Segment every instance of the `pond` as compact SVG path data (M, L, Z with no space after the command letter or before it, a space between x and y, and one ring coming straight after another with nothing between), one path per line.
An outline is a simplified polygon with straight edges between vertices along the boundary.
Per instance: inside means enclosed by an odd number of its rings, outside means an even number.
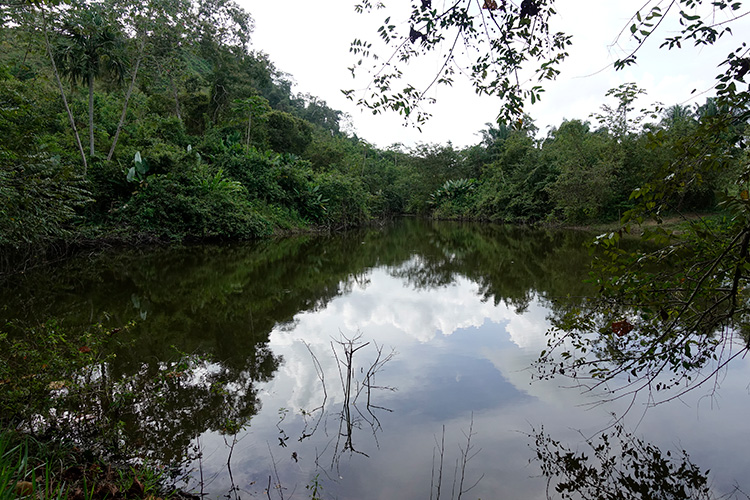
M2 289L4 319L43 320L53 317L72 325L99 322L115 327L133 323L120 333L99 376L110 387L90 411L116 425L118 435L143 458L159 464L172 464L182 474L181 487L214 498L333 498L350 499L433 498L546 498L547 480L541 476L532 434L540 429L575 449L584 449L585 439L621 421L627 430L668 451L686 450L695 464L711 471L711 487L718 496L743 486L750 461L745 445L750 365L741 358L707 384L674 401L650 407L648 397L602 403L602 394L587 392L568 379L536 380L533 365L545 345L550 319L566 305L596 293L583 283L588 271L587 233L406 219L381 227L335 235L307 235L251 244L208 245L112 252L75 258L51 268L29 272Z

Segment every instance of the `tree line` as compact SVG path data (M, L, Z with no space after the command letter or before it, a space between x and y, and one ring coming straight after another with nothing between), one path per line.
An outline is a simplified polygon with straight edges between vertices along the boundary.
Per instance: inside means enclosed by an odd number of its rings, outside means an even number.
M313 95L294 92L291 76L276 68L267 54L248 49L253 27L252 16L231 0L162 0L145 3L120 0L76 1L63 5L24 2L0 6L0 100L0 246L11 249L44 246L62 240L109 238L258 238L278 231L314 228L342 229L401 214L523 223L552 222L580 224L616 219L633 205L632 190L660 176L664 166L678 156L701 122L725 111L713 98L696 107L678 106L634 113L635 102L644 91L631 83L610 91L617 103L588 118L566 120L541 138L529 115L515 121L487 125L476 145L461 149L439 144L377 148L347 128L347 116ZM673 210L709 210L715 207L715 193L730 187L731 174L743 162L743 154L726 155L728 168L690 180L673 195ZM714 147L724 153L737 149L737 137L744 133L745 122L737 122Z

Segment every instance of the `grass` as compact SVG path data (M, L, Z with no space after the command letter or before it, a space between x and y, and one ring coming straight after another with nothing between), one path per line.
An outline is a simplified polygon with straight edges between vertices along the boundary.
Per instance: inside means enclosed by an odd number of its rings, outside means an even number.
M165 491L163 475L159 470L143 465L138 466L110 463L74 447L52 441L43 441L29 435L6 429L0 432L0 500L7 500L26 497L42 500L72 499L79 500L95 500L135 498L164 499L185 497L182 493L175 491Z

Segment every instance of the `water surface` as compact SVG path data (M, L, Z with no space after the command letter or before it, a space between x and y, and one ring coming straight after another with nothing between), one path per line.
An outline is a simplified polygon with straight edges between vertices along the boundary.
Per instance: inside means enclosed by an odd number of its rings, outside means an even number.
M252 244L212 245L113 252L82 258L14 280L2 289L5 317L32 321L55 317L74 325L99 321L112 327L134 321L134 328L122 334L104 371L112 389L99 406L115 412L122 436L150 460L179 464L188 474L186 487L215 498L309 498L316 483L323 498L392 499L437 497L437 481L442 469L441 498L455 497L463 474L464 498L545 499L546 480L540 477L530 432L543 426L550 435L576 447L623 415L626 428L668 450L686 449L695 463L712 471L713 488L723 494L742 481L750 463L745 448L749 366L743 359L731 366L713 386L700 388L681 399L645 410L645 399L629 408L629 400L596 406L602 395L583 392L572 380L534 381L532 365L545 345L549 319L571 301L580 301L595 292L585 285L589 256L584 244L591 236L582 233L484 225L405 220L385 227L329 236L306 236Z

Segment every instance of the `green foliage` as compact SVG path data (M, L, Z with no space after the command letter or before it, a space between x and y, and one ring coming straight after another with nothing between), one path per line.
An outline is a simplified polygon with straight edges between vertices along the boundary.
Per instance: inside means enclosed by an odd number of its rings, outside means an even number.
M20 154L28 152L31 146L30 138L55 129L52 120L45 119L45 114L56 112L53 95L33 81L22 81L8 74L5 78L0 77L0 136L3 140L0 144L6 150ZM0 71L8 68L0 65Z
M621 139L631 133L637 132L638 127L644 118L643 109L640 115L632 116L634 109L633 104L637 99L639 95L647 94L645 90L640 88L633 82L622 84L616 88L611 89L604 95L611 96L617 99L617 107L614 108L606 104L601 107L603 113L593 113L592 117L598 121L601 127L608 131L616 137Z
M440 188L430 195L428 203L434 207L436 216L443 217L460 216L466 213L471 201L469 198L475 187L475 179L470 179L463 178L459 179L446 181Z
M533 139L524 133L516 131L505 140L497 153L497 161L485 166L476 197L477 202L473 210L482 219L527 223L544 220L553 209L546 189L554 179L556 172L551 162L540 161L539 152L535 147Z
M268 143L272 150L279 153L289 153L299 155L303 153L312 140L312 128L308 123L288 113L277 111L271 111L264 116Z
M187 147L190 143L191 139L186 132L184 123L174 116L163 117L156 114L149 114L138 121L126 130L126 134L123 140L123 144L132 148L140 148L143 152L162 144L180 149L181 150Z
M45 244L70 235L73 223L77 220L78 210L91 200L82 180L67 166L61 164L59 159L43 153L18 156L0 147L0 246L19 248L20 246Z
M125 40L120 27L110 11L99 5L74 5L63 14L53 55L58 70L69 78L72 83L84 83L88 89L88 107L89 153L92 157L95 152L94 137L94 80L108 74L121 83L126 71L126 57L124 51Z
M627 432L618 424L611 433L602 433L599 437L585 440L588 452L571 449L553 439L542 430L531 435L535 439L536 458L543 475L548 478L549 483L562 499L591 499L604 500L666 498L677 500L706 500L718 498L712 493L707 473L691 462L686 450L679 453L663 452L654 445L646 442Z
M316 171L335 169L346 171L348 167L359 164L360 166L364 160L361 149L349 138L339 135L331 135L331 133L317 128L313 134L313 139L302 156L309 161L310 161Z
M266 230L243 230L255 216L284 228L317 225L333 228L357 225L371 218L407 213L528 223L547 221L578 223L613 219L635 206L629 195L634 188L666 176L660 169L687 148L698 119L686 109L670 109L662 121L637 130L650 116L635 111L635 99L642 91L630 83L609 92L618 103L601 111L605 130L593 131L579 122L565 122L540 144L530 116L487 125L479 144L461 151L449 145L419 145L408 151L398 144L384 151L341 131L342 114L311 94L293 94L291 78L275 68L267 55L246 50L250 18L231 2L128 3L116 1L86 11L80 3L62 10L50 33L60 67L73 81L82 82L93 68L101 76L125 75L118 70L130 68L135 83L123 126L118 125L125 96L115 77L99 79L93 89L96 143L111 144L117 131L121 131L113 161L90 160L87 186L95 200L82 213L88 221L100 223L127 220L127 230L154 232L172 237L264 234ZM0 125L7 151L19 157L31 157L25 149L30 135L64 165L73 165L77 155L71 130L53 82L51 67L40 31L31 29L33 18L18 15L18 28L5 25L2 31ZM473 38L480 24L465 2L457 3L448 17L415 4L412 27L419 33L413 43L401 32L408 59L438 50L440 35L464 27L481 73L475 81L481 90L493 94L514 83L494 78L508 68L541 64L546 79L563 56L568 39L547 32L546 22L555 14L547 2L538 3L538 13L510 5L505 12L488 5L484 10L498 22L496 28L510 36L506 48ZM717 169L681 181L684 185L672 198L670 209L710 208L715 194L733 180L723 173L737 170L740 156ZM378 109L395 108L407 114L417 113L407 101L420 93L413 87L398 91L397 86L377 92L401 94L372 105ZM84 92L69 93L74 116L82 117L89 108ZM708 101L700 113L707 118L726 114L727 104ZM224 220L214 231L206 219L222 213L226 205L237 225ZM538 48L546 42L560 43L544 54L516 53L512 47ZM441 189L461 179L475 179L470 189ZM365 55L366 41L354 46L357 55ZM509 94L510 107L519 110L520 100ZM191 143L202 159L184 153ZM149 166L131 161L138 151ZM389 22L381 33L397 36ZM396 82L383 74L383 84ZM422 29L434 20L430 33ZM135 62L142 61L136 76Z
M470 179L463 178L459 179L446 181L440 188L430 195L430 204L437 204L446 199L450 200L466 196L469 193L474 189L475 179Z
M468 177L463 168L463 163L458 152L451 145L421 144L413 149L410 153L404 175L407 186L405 186L408 203L406 210L412 213L428 213L430 197L446 180L464 177Z
M556 68L566 58L571 36L549 30L549 20L556 13L551 2L545 1L496 4L480 10L471 0L460 0L454 4L432 8L430 2L413 2L409 19L392 22L389 16L378 30L378 35L392 53L382 58L373 51L371 42L357 38L350 44L350 51L358 61L349 69L355 74L365 60L372 60L372 65L364 65L374 76L362 97L356 98L354 90L345 91L346 95L374 113L390 110L395 111L420 124L430 117L421 104L427 100L428 90L436 84L452 85L459 59L470 61L470 72L463 71L477 92L500 97L503 101L502 114L505 122L509 122L521 115L524 101L536 102L543 90L539 85L528 87L521 85L515 75L522 70L533 71L540 81L553 80L560 71ZM413 60L433 54L440 61L437 72L408 79L403 68Z
M369 220L368 197L363 185L358 179L353 179L338 172L322 173L314 178L314 187L308 191L306 202L308 207L307 212L313 217L315 222L321 222L329 228L339 229L359 226Z
M74 5L72 9L66 12L66 17L62 21L60 35L55 51L56 61L59 69L70 78L73 83L87 83L89 77L98 77L106 73L110 73L116 78L121 79L125 72L122 34L112 18L107 18L108 11L100 6L92 6Z
M309 206L309 202L313 193L313 172L308 163L300 160L295 155L272 155L271 167L268 174L272 183L268 198L268 202L282 205L294 210L303 217L313 216L314 219L319 213L320 207L315 205Z
M282 189L275 181L274 170L284 158L270 152L265 153L253 148L246 152L238 154L230 152L222 153L216 157L216 165L234 179L242 183L248 193L249 198L262 200L266 202L274 202L281 201L284 196Z
M73 497L88 500L123 495L132 498L151 498L157 495L169 498L174 494L166 490L162 484L166 478L163 470L151 468L149 463L136 466L110 462L94 456L90 450L83 451L68 443L59 443L51 439L39 438L4 428L0 433L0 481L3 486L0 490L0 500L31 497L43 500L60 500Z
M133 163L135 164L128 170L127 177L127 182L141 182L146 179L146 175L149 170L148 164L142 160L140 152L139 151L135 153Z
M335 110L329 107L326 102L316 97L308 94L298 96L294 103L297 109L297 113L302 119L323 130L326 135L335 136L340 133L340 121L343 115L341 111Z
M253 122L264 124L266 115L271 109L267 100L261 96L254 96L243 99L236 99L234 102L234 109L241 117L241 121L247 123L247 127L245 133L245 139L246 149L249 148L254 131L253 126ZM255 136L261 135L256 133Z
M546 189L562 220L575 223L587 222L601 219L608 206L614 202L613 190L615 185L616 159L612 156L611 138L605 133L590 133L588 124L578 121L569 121L562 124L554 133L554 137L545 143L544 160L550 163L558 173L554 183L550 184Z
M252 239L268 234L270 229L267 222L257 212L247 199L245 190L233 181L224 178L221 172L213 173L205 172L202 176L190 177L173 173L152 175L142 184L129 202L122 206L116 215L119 220L131 226L137 231L144 231L153 233L163 237L179 239L186 237Z
M321 493L323 489L322 485L320 484L320 480L319 475L315 475L305 487L309 491L311 500L321 500Z

